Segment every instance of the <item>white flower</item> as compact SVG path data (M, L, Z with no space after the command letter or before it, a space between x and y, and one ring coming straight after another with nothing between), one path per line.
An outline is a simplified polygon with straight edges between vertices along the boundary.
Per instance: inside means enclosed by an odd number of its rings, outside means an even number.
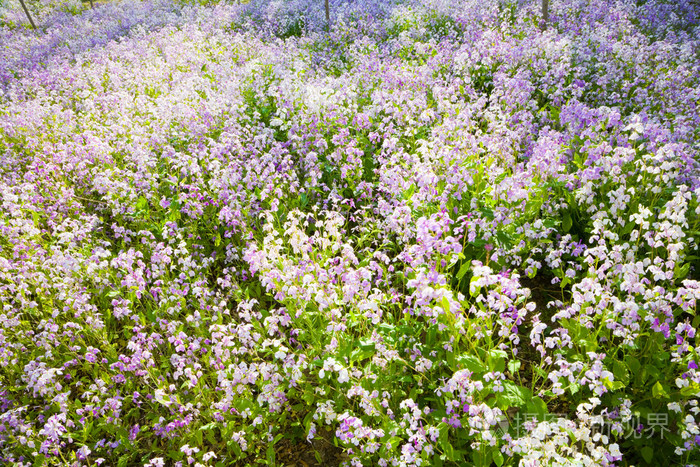
M155 400L159 403L163 405L168 406L172 404L172 400L171 400L169 395L166 394L164 390L160 389L157 389L154 394L155 398Z

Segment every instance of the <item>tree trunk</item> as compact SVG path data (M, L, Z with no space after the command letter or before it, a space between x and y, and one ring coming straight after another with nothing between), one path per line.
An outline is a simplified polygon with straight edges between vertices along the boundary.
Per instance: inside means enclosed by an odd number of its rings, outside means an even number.
M547 29L547 24L549 20L549 0L542 0L542 29L545 30Z
M325 0L325 8L326 22L329 29L330 32L330 15L329 4L329 0Z
M35 24L25 3L24 0L20 0L21 5L33 29L35 30L37 29Z

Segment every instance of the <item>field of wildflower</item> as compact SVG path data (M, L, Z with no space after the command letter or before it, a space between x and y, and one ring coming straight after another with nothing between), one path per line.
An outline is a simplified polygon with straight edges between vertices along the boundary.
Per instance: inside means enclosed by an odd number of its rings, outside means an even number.
M543 25L539 0L331 0L329 27L321 0L254 0L246 4L124 0L87 7L82 2L30 4L38 30L32 30L19 3L0 3L0 464L20 466L143 466L330 465L403 466L700 465L700 357L696 348L700 291L700 4L691 0L550 0L549 23Z

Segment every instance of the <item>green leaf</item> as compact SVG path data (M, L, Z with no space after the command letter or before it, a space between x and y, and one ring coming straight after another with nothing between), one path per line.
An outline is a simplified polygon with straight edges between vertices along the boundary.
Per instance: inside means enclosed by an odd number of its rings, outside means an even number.
M507 356L506 352L498 349L493 349L487 352L487 360L491 371L504 372L505 368L505 361Z
M625 361L626 361L631 372L634 374L638 373L641 367L641 364L637 358L632 356L628 356L630 357L627 357Z
M360 340L356 348L352 352L350 356L350 360L357 362L364 360L371 357L375 354L375 343L370 340L366 339L364 340Z
M207 430L205 433L207 440L210 444L215 445L218 443L214 434L212 430Z
M405 200L410 200L410 199L413 195L416 189L416 185L414 183L410 188L404 191L403 198Z
M441 302L442 308L444 309L445 313L450 313L450 303L448 299L448 298L443 296Z
M528 414L533 414L537 416L537 419L542 421L546 419L546 415L548 414L548 409L546 404L543 399L537 396L533 397L527 402L525 407Z
M625 386L626 385L619 381L612 381L608 378L603 378L603 383L605 387L612 391L616 391L616 390L624 388Z
M173 222L175 222L180 219L181 215L180 210L180 203L176 200L171 200L169 220Z
M137 210L140 211L146 210L148 207L148 201L144 196L140 196L137 201L136 206Z
M675 279L679 280L684 279L687 275L689 271L691 264L689 263L685 263L684 265L679 267L677 263L674 269L674 275Z
M626 385L629 381L629 374L626 367L624 363L617 360L613 361L613 374L616 380Z
M554 219L546 219L543 221L543 225L548 228L555 228L557 224L556 220Z
M558 107L554 106L550 106L550 117L552 121L556 124L559 123L560 119L560 115L561 109Z
M444 422L440 422L437 427L439 431L438 444L443 448L449 444L449 425Z
M661 381L657 381L652 388L652 394L654 398L668 398L669 396L667 392L663 386L660 382Z
M495 217L494 214L493 210L488 208L483 208L480 210L483 217L490 221L494 220Z
M227 447L232 450L237 457L241 457L242 455L242 451L238 443L239 442L233 441L235 440L231 440L227 443ZM274 455L274 451L273 449L273 453Z
M697 397L700 393L700 387L697 383L691 382L688 386L681 388L680 391L681 395L685 396L686 397L692 396L693 397Z
M493 453L493 460L496 464L499 467L501 467L504 463L504 459L503 455L499 450L495 450Z
M532 393L530 389L517 385L510 381L505 381L503 384L504 390L500 393L497 394L497 398L502 408L515 407L524 407L532 397Z
M653 459L654 455L654 451L652 447L648 446L644 446L641 450L641 453L643 458L647 463L651 463Z
M572 282L571 278L567 276L565 276L562 280L560 284L560 288L563 289L569 284Z
M274 448L274 444L269 444L266 451L266 458L267 460L270 465L275 465L276 457L275 451Z
M460 268L456 275L457 280L461 280L464 276L470 269L471 266L469 262L464 262Z
M573 222L570 214L568 211L564 213L562 221L562 228L563 232L569 232L573 224Z
M484 373L487 371L487 367L481 362L477 356L471 355L462 355L457 358L457 362L462 366L470 371L474 373Z
M501 231L497 231L496 233L496 237L500 243L502 245L506 248L510 248L512 245L512 243L509 237L505 232Z
M487 467L491 465L492 458L492 454L493 453L489 452L473 451L474 465L476 466Z
M507 365L509 372L514 375L518 371L521 366L521 362L518 360L510 360Z
M621 232L622 235L627 235L631 233L637 225L636 223L632 221L628 221L624 227Z

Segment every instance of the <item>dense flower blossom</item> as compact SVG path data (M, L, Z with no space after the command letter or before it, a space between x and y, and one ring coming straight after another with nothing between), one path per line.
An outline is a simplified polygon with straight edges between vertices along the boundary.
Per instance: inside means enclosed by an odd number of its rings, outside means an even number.
M276 460L283 437L307 449L336 445L346 465L540 465L691 464L700 451L700 375L695 340L699 322L700 138L700 7L693 0L632 2L620 0L551 1L546 29L536 0L332 0L330 25L318 0L179 3L159 0L106 2L89 9L74 1L28 2L39 29L31 30L18 2L0 4L0 460L7 465L224 465Z

